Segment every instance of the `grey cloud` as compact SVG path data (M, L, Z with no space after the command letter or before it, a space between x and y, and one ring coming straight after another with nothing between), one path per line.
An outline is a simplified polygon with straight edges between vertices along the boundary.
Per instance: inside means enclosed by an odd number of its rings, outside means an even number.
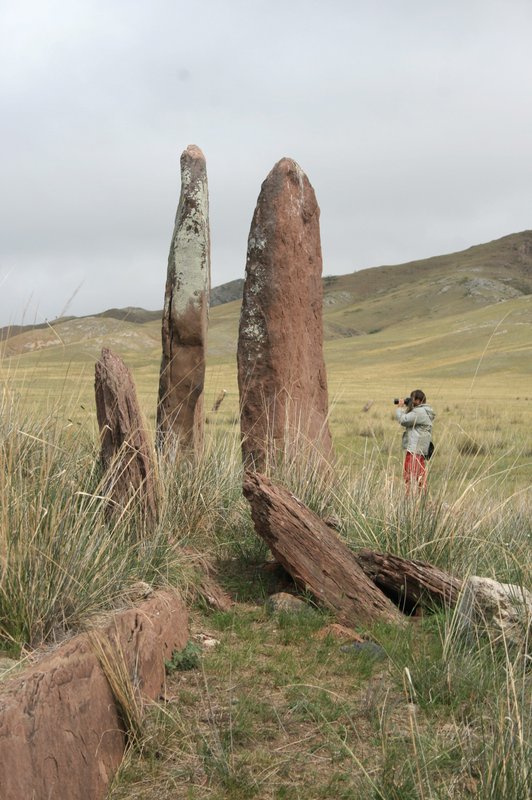
M78 285L83 284L70 305L71 313L88 313L119 304L161 307L168 249L179 192L179 154L190 143L197 143L206 153L210 186L214 284L243 275L247 234L261 182L275 162L284 155L294 157L307 172L320 202L325 270L330 274L385 262L392 263L453 250L529 227L531 171L528 153L532 131L530 34L532 7L521 0L430 3L414 0L303 2L179 1L155 0L151 3L49 0L20 3L7 0L0 43L0 98L5 124L2 130L2 198L0 208L0 324L18 319L31 292L42 316L55 317Z

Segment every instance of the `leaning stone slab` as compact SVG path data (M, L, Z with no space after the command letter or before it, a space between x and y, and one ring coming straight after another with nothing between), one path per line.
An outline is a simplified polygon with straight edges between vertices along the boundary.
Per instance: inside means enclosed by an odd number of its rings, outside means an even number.
M532 630L532 593L525 588L517 585L500 583L485 577L471 576L465 583L456 611L458 620L463 632L471 635L488 634L492 641L503 643L530 651Z
M139 502L146 522L154 522L157 517L157 495L155 475L155 463L152 447L145 431L132 376L122 360L108 348L103 348L100 359L95 365L95 392L97 416L100 433L102 465L107 475L107 494L110 500L110 510L121 512L131 501Z
M241 411L241 426L243 457L248 466L263 471L268 460L295 447L299 452L305 445L329 458L332 453L332 442L328 424L328 399L326 371L323 357L322 288L322 261L319 222L319 210L314 191L307 177L295 161L285 158L275 165L262 185L249 233L244 293L240 320L237 358Z
M126 734L108 682L92 647L89 634L81 634L41 659L37 664L0 684L0 795L3 800L51 800L98 800L105 796L108 785L122 758L126 743ZM172 652L183 648L188 640L188 622L186 609L176 593L160 592L139 607L120 612L101 631L107 639L122 654L131 679L143 698L154 699L159 697L164 684L165 672L164 661L170 659Z
M202 150L191 144L181 155L181 192L169 255L162 325L162 353L157 414L157 449L174 451L179 447L197 452L201 450L204 433L204 383L210 285L210 241L208 191L206 164Z
M256 532L266 542L275 558L290 574L298 587L313 594L315 598L333 612L340 623L348 626L373 623L379 621L404 626L405 618L397 608L363 572L352 552L324 522L284 487L273 484L269 478L256 472L249 471L244 475L243 492L251 506L251 512Z

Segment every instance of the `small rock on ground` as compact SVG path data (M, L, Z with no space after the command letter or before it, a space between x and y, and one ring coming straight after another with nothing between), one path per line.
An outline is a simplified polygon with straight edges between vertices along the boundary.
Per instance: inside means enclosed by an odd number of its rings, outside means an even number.
M301 599L285 592L281 592L270 595L266 603L267 610L273 613L279 612L300 613L311 610L310 609L309 605Z
M361 636L360 636L352 629L337 623L332 623L320 629L316 634L316 638L321 640L329 636L337 640L342 641L360 642L364 641Z
M357 655L364 653L376 660L384 660L387 656L386 652L383 647L372 641L356 641L341 646L340 651L347 653Z

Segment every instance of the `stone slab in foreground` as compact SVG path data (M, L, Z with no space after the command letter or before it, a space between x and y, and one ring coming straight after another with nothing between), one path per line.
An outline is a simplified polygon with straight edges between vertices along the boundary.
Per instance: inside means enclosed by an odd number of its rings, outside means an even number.
M492 642L517 648L530 655L532 651L532 592L523 586L501 583L489 578L471 575L465 582L457 609L457 617L459 628L465 633L475 637L482 634L488 635Z
M0 685L0 795L3 800L96 800L105 796L109 783L123 756L126 742L126 735L107 680L87 634L80 634L22 673ZM160 592L140 606L117 613L101 631L123 655L133 682L143 698L157 699L165 680L164 662L176 650L183 649L188 639L188 621L186 608L176 593Z
M356 553L356 559L365 573L387 596L392 597L400 608L412 610L417 607L424 607L430 609L437 607L450 608L455 606L458 601L463 584L461 580L426 562L406 559L389 553L382 553L363 548Z
M321 602L333 611L341 623L348 625L368 624L378 620L403 624L406 619L392 603L363 572L354 555L333 531L315 514L285 488L275 485L266 477L257 473L247 472L244 481L243 491L250 504L256 532L265 540L275 557L290 574L298 586L311 592Z

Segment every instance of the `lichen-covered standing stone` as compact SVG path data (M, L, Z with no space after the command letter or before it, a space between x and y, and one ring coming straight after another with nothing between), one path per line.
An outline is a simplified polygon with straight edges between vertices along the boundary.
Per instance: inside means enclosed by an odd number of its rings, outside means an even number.
M319 223L319 210L314 191L307 177L297 163L285 157L275 165L262 185L249 234L244 294L240 320L238 347L238 378L241 402L241 425L243 457L248 466L262 471L270 459L286 452L289 447L306 448L329 458L332 452L332 442L328 424L328 397L326 373L323 356L322 290L322 262Z
M210 284L210 243L208 189L205 157L196 145L190 145L181 155L181 192L169 254L162 327L162 353L157 414L157 445L160 450L174 452L178 447L199 453L202 447L204 430L203 398Z

